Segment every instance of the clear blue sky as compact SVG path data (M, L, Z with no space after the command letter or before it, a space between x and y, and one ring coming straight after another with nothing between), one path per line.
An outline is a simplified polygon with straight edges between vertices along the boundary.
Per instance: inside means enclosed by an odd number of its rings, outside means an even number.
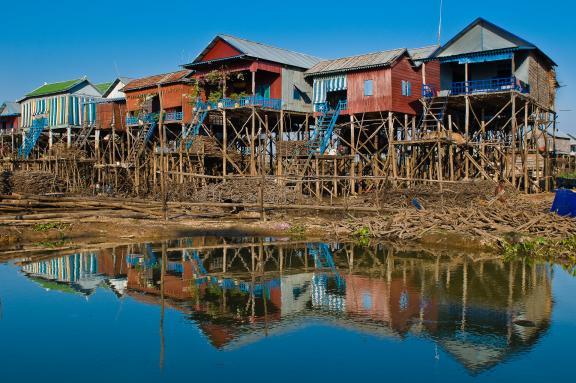
M61 81L86 75L94 82L110 81L118 75L136 77L176 70L179 64L189 61L218 33L226 33L326 58L369 52L400 47L415 47L436 43L439 0L385 1L253 1L147 1L98 0L90 2L62 0L55 2L29 0L3 2L0 29L2 40L0 59L0 100L15 100L45 82ZM558 63L558 79L564 87L559 90L558 104L560 129L576 133L576 28L574 20L576 5L569 0L523 1L489 0L474 1L460 0L444 0L443 43L476 18L480 16L534 43Z

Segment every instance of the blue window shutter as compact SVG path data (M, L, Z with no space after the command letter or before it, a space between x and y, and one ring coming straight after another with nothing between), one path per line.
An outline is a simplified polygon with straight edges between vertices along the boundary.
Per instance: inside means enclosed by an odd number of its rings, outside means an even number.
M402 95L405 96L406 96L406 81L402 80Z
M301 95L299 89L296 87L294 87L293 92L293 99L296 100L301 100Z
M407 96L411 96L411 82L409 81L407 81Z
M364 96L372 96L373 94L373 80L365 80L364 83Z

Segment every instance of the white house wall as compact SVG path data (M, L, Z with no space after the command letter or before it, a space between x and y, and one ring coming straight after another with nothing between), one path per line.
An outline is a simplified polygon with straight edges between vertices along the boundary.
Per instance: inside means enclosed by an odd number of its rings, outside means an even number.
M119 81L110 93L106 98L109 99L125 98L125 96L124 92L121 92L120 89L122 89L126 84L122 83L124 82Z

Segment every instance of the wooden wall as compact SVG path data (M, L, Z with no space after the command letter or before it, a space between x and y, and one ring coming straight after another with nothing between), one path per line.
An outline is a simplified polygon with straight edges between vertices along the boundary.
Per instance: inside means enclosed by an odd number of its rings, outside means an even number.
M548 66L542 57L535 52L531 52L528 59L529 61L528 74L531 96L540 104L547 108L554 109L556 94L555 84L556 82L556 75L554 69Z
M103 103L97 104L97 110L96 114L97 116L96 127L100 129L105 130L111 129L113 122L115 130L120 131L125 130L126 102L112 102L110 103Z
M202 61L211 61L209 60L219 59L236 56L242 53L227 43L219 39L210 50L202 57Z
M392 106L391 110L394 112L404 113L414 115L420 113L421 109L421 104L419 100L422 96L422 66L415 68L405 56L392 67L392 92L391 96L392 102ZM411 87L411 92L410 96L402 96L402 81L410 81ZM434 72L434 67L432 66L427 69L427 81L433 80ZM437 81L439 82L439 71L438 69Z
M368 70L364 71L348 73L348 89L347 93L348 101L348 113L353 114L366 112L387 111L391 108L391 70L386 68L380 69ZM373 96L364 96L364 81L373 79Z
M188 96L192 91L192 86L188 84L171 84L169 85L164 85L160 88L163 94L163 105L164 109L181 108L186 113L188 108L191 111L190 101ZM127 109L128 112L138 111L140 106L139 104L141 95L157 94L158 90L156 87L131 91L126 91Z
M407 57L403 57L390 68L384 68L348 73L348 113L356 113L389 111L414 115L421 112L421 104L419 100L422 96L422 66L415 68ZM426 63L426 82L440 89L440 65L436 62ZM373 80L373 96L364 96L364 80ZM411 96L402 96L402 81L411 81Z
M424 84L431 85L438 91L442 90L441 89L441 67L439 61L432 61L424 64L420 70L421 76ZM426 78L424 82L424 77ZM425 77L424 75L424 71L425 73Z

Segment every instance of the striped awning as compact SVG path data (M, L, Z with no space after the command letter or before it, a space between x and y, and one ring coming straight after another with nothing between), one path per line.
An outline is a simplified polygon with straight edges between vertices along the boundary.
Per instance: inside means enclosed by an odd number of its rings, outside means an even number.
M315 78L313 86L314 98L314 103L322 103L326 101L327 92L339 91L347 89L347 75L342 75L340 76L335 76L320 78Z
M468 55L463 55L440 58L441 63L456 62L459 64L466 64L487 62L505 60L511 60L513 56L513 52L481 52Z

